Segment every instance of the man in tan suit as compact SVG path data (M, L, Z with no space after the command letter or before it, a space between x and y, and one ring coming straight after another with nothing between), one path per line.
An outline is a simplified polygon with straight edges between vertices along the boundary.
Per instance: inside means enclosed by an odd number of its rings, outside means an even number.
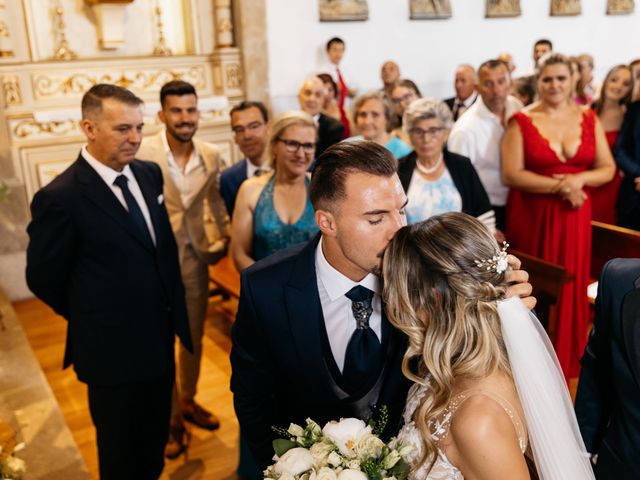
M180 345L176 387L174 390L170 438L165 451L167 458L177 458L186 448L189 437L184 425L186 420L202 428L213 430L219 428L219 419L194 401L199 374L202 349L202 338L208 298L208 265L215 263L225 255L228 242L228 217L219 187L220 172L223 167L218 150L214 145L192 138L197 131L199 116L196 91L192 85L183 81L171 81L164 85L160 92L161 111L157 114L166 127L155 135L144 138L138 153L139 158L155 161L161 168L164 179L164 200L178 247L180 264L185 291L188 317L193 343L193 355Z

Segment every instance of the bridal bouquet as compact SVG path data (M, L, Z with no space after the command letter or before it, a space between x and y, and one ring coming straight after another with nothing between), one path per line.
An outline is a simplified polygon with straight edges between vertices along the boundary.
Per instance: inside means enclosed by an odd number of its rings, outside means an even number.
M322 428L311 419L307 419L305 428L292 423L287 430L274 428L276 432L286 437L273 441L276 463L264 470L264 478L272 480L406 480L409 470L404 458L413 448L404 446L394 438L387 445L377 436L382 429L379 424L367 425L361 420L353 418L344 418L337 422L333 421L329 422Z

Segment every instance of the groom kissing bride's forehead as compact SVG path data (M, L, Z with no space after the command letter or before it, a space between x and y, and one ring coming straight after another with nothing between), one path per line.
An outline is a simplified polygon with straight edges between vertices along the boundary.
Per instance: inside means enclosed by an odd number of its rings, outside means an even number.
M383 253L396 232L406 224L404 209L408 201L396 172L396 162L385 148L372 142L341 142L326 150L318 160L308 189L320 233L310 242L285 250L256 263L241 274L241 292L238 311L232 332L232 387L235 407L242 433L262 469L271 463L273 433L270 426L288 426L291 422L302 424L309 416L320 424L343 417L353 417L368 420L379 406L387 405L389 417L383 439L398 433L410 383L402 374L401 365L408 344L405 335L391 326L384 311L380 274ZM534 304L526 272L519 270L520 261L510 256L512 270L506 271L507 295L521 295L529 308Z

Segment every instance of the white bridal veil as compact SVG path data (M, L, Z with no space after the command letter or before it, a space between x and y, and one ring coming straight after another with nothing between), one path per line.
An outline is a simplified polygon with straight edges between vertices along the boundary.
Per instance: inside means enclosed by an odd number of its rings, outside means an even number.
M588 455L581 437L565 381L553 348L544 330L535 316L527 309L519 298L515 297L497 303L503 335L514 379L526 419L529 439L540 480L581 480L594 478Z

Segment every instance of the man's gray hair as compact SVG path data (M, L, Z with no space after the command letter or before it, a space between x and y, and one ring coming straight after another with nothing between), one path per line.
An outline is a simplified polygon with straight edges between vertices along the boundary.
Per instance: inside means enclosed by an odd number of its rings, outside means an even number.
M403 116L403 127L408 134L411 131L417 121L431 119L435 118L440 120L445 128L450 128L453 124L453 119L452 114L448 106L443 102L439 100L431 98L421 98L412 102L406 110Z

